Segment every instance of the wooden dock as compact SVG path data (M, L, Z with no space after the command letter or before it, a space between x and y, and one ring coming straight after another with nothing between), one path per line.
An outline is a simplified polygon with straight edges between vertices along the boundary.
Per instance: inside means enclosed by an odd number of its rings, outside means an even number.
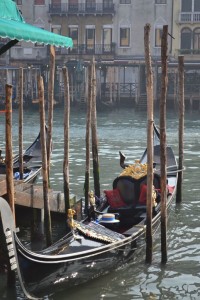
M43 187L38 185L24 183L23 181L19 180L14 180L14 192L15 204L21 206L33 208L42 209L44 208L43 193ZM49 190L49 196L50 208L51 212L64 213L65 213L64 194L64 193L50 189ZM0 175L0 196L5 197L7 192L6 185L6 176L4 175ZM75 206L77 200L75 195L70 195L70 203L71 207Z

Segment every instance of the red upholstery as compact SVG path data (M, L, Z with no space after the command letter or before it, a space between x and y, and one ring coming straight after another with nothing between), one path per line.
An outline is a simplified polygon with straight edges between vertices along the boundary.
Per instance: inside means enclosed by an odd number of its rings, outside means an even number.
M126 205L122 198L120 194L120 191L118 189L115 189L111 190L104 190L104 192L106 196L108 202L111 208L119 208L125 206L126 206Z
M169 186L168 184L167 188L168 186L168 194L172 194L174 190L175 186Z
M147 195L147 186L146 184L142 184L140 188L140 189L139 204L142 205L146 205Z
M141 205L146 205L147 195L147 186L146 184L142 184L140 188L140 192L139 203ZM174 187L170 186L167 185L167 187L168 195L173 193ZM160 194L161 192L161 190L159 189L155 189L156 192Z

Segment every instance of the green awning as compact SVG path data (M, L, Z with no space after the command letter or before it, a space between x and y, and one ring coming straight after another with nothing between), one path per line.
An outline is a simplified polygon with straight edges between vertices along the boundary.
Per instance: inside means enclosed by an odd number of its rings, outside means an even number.
M9 38L13 40L23 41L22 40L29 42L45 44L64 47L71 48L73 47L73 43L71 38L59 35L42 29L34 26L25 22L17 7L15 2L12 0L0 0L0 37L5 38Z

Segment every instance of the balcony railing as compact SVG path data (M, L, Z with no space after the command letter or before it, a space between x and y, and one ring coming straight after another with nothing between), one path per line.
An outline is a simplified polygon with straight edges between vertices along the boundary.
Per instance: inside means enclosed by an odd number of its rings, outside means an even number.
M136 96L138 84L136 83L101 83L101 93L102 97L107 97L109 98L111 92L111 90L113 94L120 95L120 97L134 97Z
M188 55L186 54L191 55L200 55L200 49L179 49L178 52L178 54L183 55Z
M179 22L182 23L199 23L200 21L200 12L181 12L179 15Z
M59 4L50 4L49 7L49 13L52 14L98 14L113 14L114 12L114 5L112 1L108 1L110 2L94 3L85 3L69 4L65 3Z
M85 55L114 55L116 46L115 43L110 43L112 44L96 44L93 46L89 46L86 44L81 44L77 46L74 46L74 48L66 50L69 52L68 53L68 54ZM66 54L66 51L63 53L62 48L56 48L56 53L61 55L64 54Z

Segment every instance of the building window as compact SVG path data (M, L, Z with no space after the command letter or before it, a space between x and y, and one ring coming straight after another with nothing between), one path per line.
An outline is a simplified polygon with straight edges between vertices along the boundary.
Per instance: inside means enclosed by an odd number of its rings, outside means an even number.
M113 6L113 0L103 0L103 9L107 10L105 9L111 9Z
M120 4L131 4L131 0L120 0Z
M130 47L130 28L120 28L120 47Z
M200 48L200 28L196 28L194 31L194 35L193 48L195 50L199 50Z
M181 11L184 12L192 12L192 0L182 0L182 7L181 5L182 9Z
M34 0L34 5L44 5L45 4L45 0Z
M40 43L36 42L35 45L37 47L44 47L44 43ZM44 30L45 29L41 26L38 26L36 25L34 26Z
M92 11L90 12L95 11L96 7L96 0L86 0L86 10L88 11Z
M78 12L78 0L69 0L68 3L68 8L70 12Z
M200 12L200 0L182 0L181 5L182 3L181 8L181 12Z
M51 31L56 34L59 34L60 36L61 32L61 27L59 26L60 27L55 26L57 27L52 27L52 30Z
M167 2L167 0L155 0L155 4L166 4Z
M93 52L95 48L95 28L86 28L86 51L89 52Z
M162 34L163 30L162 28L156 28L155 31L155 47L161 47Z
M69 37L71 37L73 41L73 47L71 51L74 52L76 52L78 47L78 27L69 27Z
M52 32L56 34L59 34L60 36L61 32L61 27L58 25L53 25L51 29L51 33ZM55 47L55 50L56 54L60 54L61 50L61 48L59 47Z
M194 0L194 12L200 12L200 1L198 0Z
M192 41L192 31L188 28L184 28L181 32L181 49L191 49Z
M106 52L111 52L112 40L112 28L103 28L103 50L104 54Z

